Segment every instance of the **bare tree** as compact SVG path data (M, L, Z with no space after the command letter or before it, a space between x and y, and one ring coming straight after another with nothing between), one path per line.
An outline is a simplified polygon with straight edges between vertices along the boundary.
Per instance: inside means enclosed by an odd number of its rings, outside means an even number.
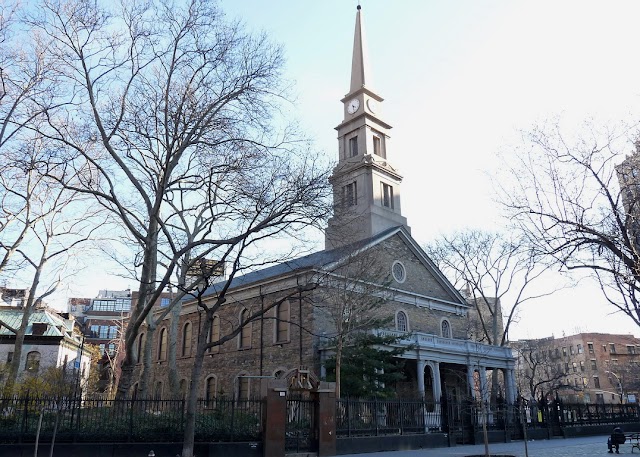
M381 327L394 319L379 312L385 302L393 298L391 291L384 286L390 284L390 273L386 267L387 262L380 262L375 253L357 250L347 254L339 263L320 276L317 281L323 285L322 292L314 300L313 304L328 325L323 336L328 344L334 347L336 395L340 399L341 371L342 355L345 347L349 345L359 333Z
M538 341L531 341L523 340L515 343L518 358L517 377L519 393L524 396L528 394L528 399L536 399L545 392L553 392L558 390L567 386L566 378L569 373L564 368L558 359L554 359L554 352L549 353L550 347L546 346Z
M468 230L448 236L443 236L426 247L426 252L458 289L464 291L470 304L475 307L475 313L479 326L480 334L473 336L479 340L484 340L490 345L503 346L508 343L509 330L516 320L519 308L524 304L541 297L549 295L556 290L540 290L535 288L544 274L549 269L522 240L499 233L484 232L477 230Z
M510 169L510 174L519 178L503 183L502 201L512 217L539 251L568 271L587 273L596 279L607 301L616 309L640 325L640 263L638 233L638 149L622 164L623 154L629 150L629 139L637 135L637 127L599 128L589 124L577 138L562 134L562 126L556 125L534 129L525 138L525 144L517 156L518 160Z
M260 251L247 251L243 248L273 237L300 235L300 228L326 215L327 171L319 168L296 131L277 117L284 90L281 78L282 52L262 35L249 35L239 25L225 21L215 4L205 0L190 0L181 8L162 0L146 2L123 2L116 6L80 1L55 2L43 0L42 7L31 20L31 25L50 40L49 48L74 107L48 117L49 124L43 133L58 142L63 160L50 159L50 168L57 176L78 175L83 179L73 190L92 194L101 205L116 216L137 257L132 269L140 284L137 304L133 307L125 334L125 352L117 395L127 395L134 379L134 344L139 331L161 293L171 283L186 293L199 283L180 283L178 268L208 257L245 268Z

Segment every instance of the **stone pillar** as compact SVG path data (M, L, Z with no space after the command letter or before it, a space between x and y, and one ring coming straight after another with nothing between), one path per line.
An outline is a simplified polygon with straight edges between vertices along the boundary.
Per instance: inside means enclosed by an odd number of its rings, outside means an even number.
M439 366L439 362L432 362L431 366L432 370L433 382L433 391L435 401L440 401L442 394L441 379Z
M490 399L490 393L487 381L486 371L486 367L480 367L478 369L480 381L480 394L483 401L488 406Z
M516 394L517 396L515 380L514 369L504 369L505 382L506 398L507 403L511 405L515 404L516 400Z
M467 367L467 380L469 388L470 395L472 400L476 400L476 394L474 374L475 372L473 366L469 365Z
M264 426L264 434L263 443L264 457L282 457L285 453L286 406L286 397L287 389L278 387L274 388L269 386L266 392L266 402Z
M336 411L336 406L335 383L321 382L316 393L317 402L316 419L318 430L318 457L336 456L336 423L335 419Z
M426 362L423 360L419 359L416 361L417 365L417 382L418 386L419 394L423 399L425 395L424 370L425 371Z

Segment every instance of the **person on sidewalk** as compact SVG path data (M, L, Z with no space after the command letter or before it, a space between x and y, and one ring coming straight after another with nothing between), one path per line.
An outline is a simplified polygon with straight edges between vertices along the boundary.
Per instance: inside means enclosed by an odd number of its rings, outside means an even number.
M615 452L619 455L619 448L620 444L624 444L626 440L625 435L623 431L620 427L615 427L611 435L608 440L607 445L608 445L609 453L613 453L613 449L615 446Z

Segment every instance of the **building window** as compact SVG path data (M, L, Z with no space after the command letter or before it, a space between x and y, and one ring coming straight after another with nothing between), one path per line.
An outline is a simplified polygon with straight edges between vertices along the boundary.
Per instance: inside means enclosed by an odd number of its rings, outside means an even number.
M565 373L568 373L569 371L569 363L567 362L566 361L564 365L565 371Z
M380 137L374 135L373 138L373 146L374 154L381 157L386 158L384 152L382 148L382 141Z
M627 353L630 354L636 354L636 350L635 346L631 345L627 345Z
M600 404L604 404L604 395L601 393L597 393L596 396L596 403Z
M594 387L598 389L600 388L600 383L598 375L593 377L594 383Z
M285 300L276 307L276 327L275 332L276 338L276 342L285 342L289 341L289 330L290 308L289 301Z
M160 333L158 341L158 360L162 360L160 361L166 360L167 354L167 332L165 328L161 328Z
M213 376L206 378L205 387L205 395L206 407L210 408L214 406L215 401L216 397L216 378Z
M342 188L342 194L343 192L342 198L343 206L348 207L357 205L357 184L354 180L354 182L348 184Z
M577 350L578 354L582 354L583 352L583 348L582 344L577 344Z
M570 353L571 355L575 355L575 350L573 345L571 345L570 348Z
M397 261L395 261L392 265L392 274L395 280L399 283L403 283L406 279L406 270L404 266L401 262Z
M396 316L396 327L398 331L407 332L409 328L408 323L408 319L406 313L403 311L399 311Z
M393 188L392 186L385 183L382 183L382 205L385 207L392 209L394 208L394 203Z
M585 366L584 361L580 361L580 368L581 372L584 372L585 370Z
M160 299L162 300L161 301L160 306L163 307L168 307L170 303L170 298L164 297Z
M568 348L564 347L562 349L562 354L563 356L567 356L567 349Z
M250 385L250 379L247 377L242 375L237 378L238 379L237 388L237 401L245 401L249 399Z
M615 354L616 352L615 344L614 343L610 343L609 345L610 351L611 354Z
M603 344L602 346L603 352L607 352L607 348L606 344Z
M349 148L349 155L350 157L354 157L358 155L358 138L359 137L355 136L348 140Z
M441 333L442 337L447 338L451 338L451 327L449 321L445 319L443 319L441 323Z
M192 338L192 326L190 322L187 322L183 328L182 341L182 356L191 356Z
M240 324L241 326L239 346L241 348L251 348L251 334L252 336L251 322L247 322L249 314L249 310L245 309L244 308L240 314Z
M32 351L27 354L26 361L25 370L32 373L37 373L39 369L41 354L37 351Z
M588 352L591 354L595 353L594 352L594 347L593 343L587 343L588 348Z
M577 363L575 362L573 362L572 365L573 372L576 373L577 371Z

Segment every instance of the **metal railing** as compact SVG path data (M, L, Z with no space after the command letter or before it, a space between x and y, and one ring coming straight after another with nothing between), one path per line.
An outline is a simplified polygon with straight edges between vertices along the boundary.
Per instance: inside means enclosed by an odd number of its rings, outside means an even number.
M50 440L55 432L56 441L69 442L156 442L179 441L183 439L187 403L183 400L145 399L131 399L119 400L100 397L76 398L33 397L28 395L23 397L0 398L0 443L34 442L40 422L40 440ZM219 398L210 401L198 400L197 406L195 439L199 442L224 441L252 441L261 439L264 402L260 400L235 401L231 399Z

